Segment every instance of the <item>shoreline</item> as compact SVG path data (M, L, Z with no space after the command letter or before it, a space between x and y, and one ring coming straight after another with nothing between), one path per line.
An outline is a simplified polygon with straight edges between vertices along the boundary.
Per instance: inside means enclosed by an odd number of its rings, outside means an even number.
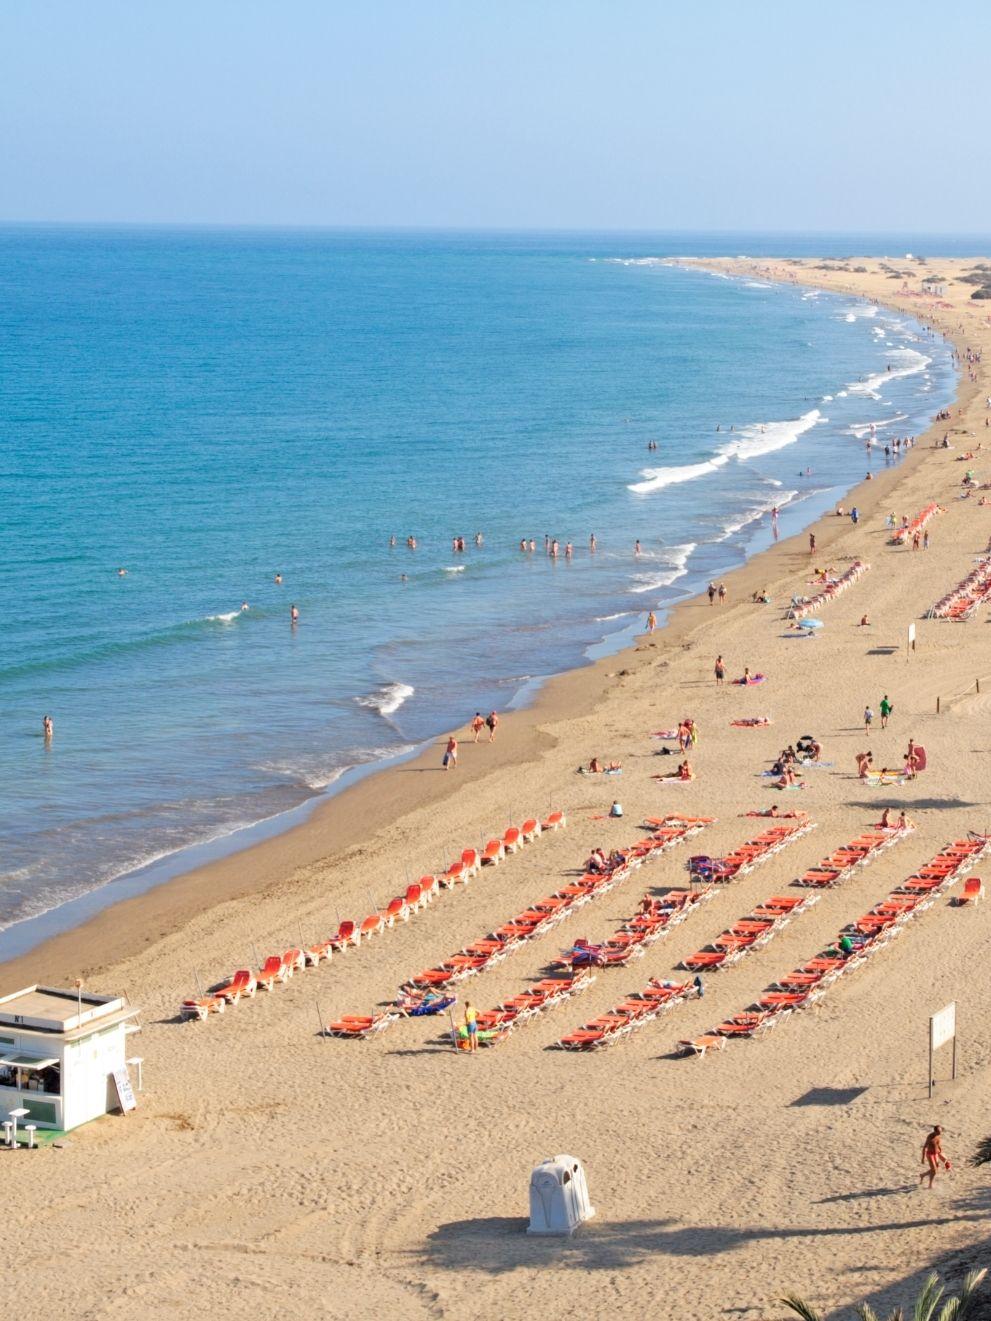
M436 772L446 731L394 759L349 768L340 784L284 812L212 840L184 847L62 905L13 925L0 934L0 949L16 947L0 964L0 989L44 976L51 980L95 975L107 966L128 958L211 908L268 891L297 872L321 864L331 868L352 849L418 809L434 807L449 794L448 776L423 782L406 777ZM504 713L494 750L483 744L485 762L465 764L472 745L465 741L466 727L456 728L463 760L457 771L460 786L479 785L509 765L530 765L556 743L541 726L591 716L607 696L619 666L624 673L646 647L672 652L691 643L693 630L705 623L695 612L706 603L703 595L693 595L669 605L666 618L649 644L643 636L612 649L607 637L588 650L604 652L584 665L544 678L531 703ZM821 513L792 536L761 549L724 575L732 598L737 605L759 587L772 584L785 575L803 536L814 528L821 551L829 551L847 529L846 522ZM670 258L670 264L744 278L751 276L871 300L858 283L824 278L811 259ZM907 481L930 451L934 422L896 465L846 489L842 498L858 503L866 519ZM959 351L951 328L940 325L917 308L879 297L874 301L939 331ZM978 389L959 372L951 408L958 413ZM423 861L424 871L440 864L437 858ZM184 863L199 856L205 860L189 868ZM293 825L279 824L287 817L300 817ZM109 894L116 885L131 893ZM90 914L71 922L73 912ZM613 636L629 635L629 625Z

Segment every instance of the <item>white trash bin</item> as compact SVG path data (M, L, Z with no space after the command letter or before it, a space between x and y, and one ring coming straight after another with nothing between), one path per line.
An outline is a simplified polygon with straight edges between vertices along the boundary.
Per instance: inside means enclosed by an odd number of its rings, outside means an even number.
M584 1169L576 1158L566 1155L559 1155L541 1163L532 1171L529 1190L530 1212L529 1234L570 1235L584 1221L594 1216L595 1212L590 1204Z

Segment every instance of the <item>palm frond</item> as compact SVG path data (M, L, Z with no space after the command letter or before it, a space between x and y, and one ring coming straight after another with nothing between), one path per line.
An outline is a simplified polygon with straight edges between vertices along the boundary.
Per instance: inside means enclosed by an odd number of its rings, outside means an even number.
M974 1154L970 1159L970 1164L976 1168L985 1164L991 1163L991 1136L983 1139L979 1144Z
M959 1297L951 1300L945 1305L939 1321L969 1321L974 1315L980 1290L987 1273L987 1268L969 1271L965 1279Z
M787 1295L778 1300L786 1306L804 1321L824 1321L823 1314L795 1295Z
M880 1321L879 1317L870 1304L862 1304L858 1306L856 1313L858 1321Z
M933 1272L927 1279L916 1299L912 1314L912 1321L933 1321L938 1306L945 1292L937 1273Z

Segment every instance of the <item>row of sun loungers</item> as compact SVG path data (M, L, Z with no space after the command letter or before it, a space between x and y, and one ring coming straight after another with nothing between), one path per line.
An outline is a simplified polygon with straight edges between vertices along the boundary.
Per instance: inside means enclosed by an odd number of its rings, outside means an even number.
M479 1046L491 1046L499 1044L515 1029L587 989L595 982L595 976L587 969L582 969L567 975L544 979L520 993L502 1002L494 1009L479 1012L477 1016L478 1042ZM470 1045L466 1029L455 1029L455 1046L466 1050Z
M592 1051L614 1044L657 1018L659 1014L688 999L696 998L700 994L699 985L695 979L680 983L655 979L650 980L646 988L623 1000L606 1013L592 1020L576 1031L561 1039L557 1044L558 1048L574 1051Z
M766 900L751 913L726 930L712 942L684 960L679 966L694 973L713 972L733 965L747 953L763 946L795 916L819 900L817 895L808 895L803 898L774 896Z
M693 910L717 892L713 887L700 890L671 890L661 897L645 895L636 914L625 920L612 937L598 944L580 940L562 954L551 966L574 969L618 967L643 954L647 946L664 936L688 917Z
M911 520L906 524L893 531L889 539L889 544L896 545L904 544L908 540L917 532L921 532L928 523L939 513L944 512L937 502L931 502Z
M839 977L862 965L870 955L885 947L913 918L933 904L938 895L971 869L991 846L991 837L973 835L950 845L856 921L841 929L834 944L769 986L756 1003L700 1037L678 1042L681 1054L703 1056L711 1049L722 1049L728 1040L753 1037L774 1027L792 1012L816 1003Z
M809 597L795 600L787 612L787 618L798 620L816 612L856 582L871 566L865 562L857 560L836 579L826 582L819 591Z
M394 927L397 922L406 922L433 902L443 889L467 883L486 865L497 865L507 854L515 852L545 831L557 830L567 824L563 811L553 811L543 823L532 817L518 827L510 827L502 837L490 840L481 851L469 848L442 873L424 876L407 887L405 893L392 899L385 908L359 921L345 920L340 922L336 934L309 947L291 949L280 955L270 955L258 972L240 969L227 982L204 995L188 998L180 1005L180 1018L201 1022L211 1015L221 1013L244 997L251 998L259 988L271 990L289 980L296 971L330 960L334 954L343 954ZM365 1016L352 1016L348 1022L363 1023ZM362 1035L357 1030L348 1030L342 1035ZM366 1031L378 1030L376 1019Z
M991 556L982 559L974 570L969 574L949 593L931 607L928 617L961 622L965 622L971 618L979 606L991 598Z
M500 962L525 943L545 933L590 901L609 891L645 861L693 836L711 822L711 818L689 818L671 815L654 827L648 837L631 848L620 852L621 861L601 872L587 873L531 906L479 940L463 948L441 964L418 973L405 984L402 990L445 988L482 972Z
M832 888L848 878L856 869L867 865L882 852L910 834L915 827L907 825L902 828L887 828L866 832L843 847L833 852L794 881L794 885L814 888Z
M693 881L707 885L713 883L725 883L746 874L788 845L815 828L815 823L810 822L806 814L802 813L786 821L779 821L753 839L749 840L730 853L720 858L698 855L692 856L686 865Z

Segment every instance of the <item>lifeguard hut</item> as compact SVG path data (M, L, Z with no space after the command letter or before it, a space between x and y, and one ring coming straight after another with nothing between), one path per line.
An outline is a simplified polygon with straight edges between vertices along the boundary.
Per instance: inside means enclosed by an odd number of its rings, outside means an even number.
M120 997L98 995L78 989L60 989L36 985L0 998L0 1121L15 1115L25 1126L66 1131L123 1106L122 1091L131 1096L127 1066L129 1035L140 1030L133 1022L139 1011Z

